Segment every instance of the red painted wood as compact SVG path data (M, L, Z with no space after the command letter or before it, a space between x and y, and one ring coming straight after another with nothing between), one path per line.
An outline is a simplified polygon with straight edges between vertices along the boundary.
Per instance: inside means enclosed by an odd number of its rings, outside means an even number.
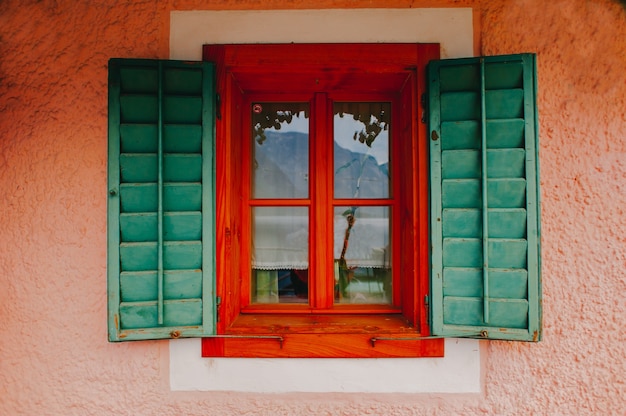
M417 248L416 252L418 261L416 266L417 276L416 280L418 289L415 309L417 317L418 329L422 334L430 334L428 310L424 305L424 299L429 293L430 258L429 211L428 183L429 169L428 143L429 137L426 116L426 111L422 97L426 97L427 87L428 82L425 70L429 61L439 59L440 55L440 49L438 44L426 44L421 46L417 64L418 71L417 84L417 92L414 98L415 102L414 106L417 110L414 118L417 132L416 133L417 140L412 142L415 149L413 153L417 155L417 166L415 170L417 177L413 179L416 187L417 201L414 202L414 215L418 216L416 220L417 228L416 232Z
M427 340L377 340L372 346L372 338L376 338L377 334L361 334L290 334L282 337L282 342L278 339L269 338L265 339L251 338L223 338L219 340L221 350L210 346L203 347L203 357L238 357L261 358L351 358L355 357L364 358L433 357L444 357L443 339ZM209 345L214 341L210 339L205 339L205 343Z
M394 259L398 265L400 278L394 293L399 299L405 318L414 325L418 325L415 313L416 305L416 281L419 277L415 265L418 255L416 251L415 202L416 193L415 184L419 174L416 172L414 138L416 134L413 115L415 88L415 74L414 72L400 92L400 107L395 119L396 133L398 139L402 145L397 147L395 164L404 168L400 174L396 169L395 194L399 200L400 209L399 216L399 227L396 231L395 247L394 254L398 256Z
M439 356L443 354L443 340L399 341L379 341L374 348L368 344L372 334L411 337L427 334L427 312L423 300L428 291L428 167L426 126L421 122L422 106L419 98L426 88L425 64L438 56L438 45L392 44L358 45L292 45L221 45L204 47L204 59L216 61L218 70L218 91L222 98L222 119L217 122L217 293L223 300L219 313L218 333L235 335L280 333L284 340L282 348L277 347L278 341L265 339L224 338L203 340L203 356L289 356L312 357ZM333 170L332 145L332 101L392 101L392 198L384 203L392 206L393 305L334 305L333 230L333 205L381 205L381 200L333 200L332 189ZM311 138L310 165L316 169L311 175L311 198L296 200L251 200L249 183L251 165L250 111L252 101L310 101L311 105ZM251 227L249 209L253 206L311 206L309 291L310 305L250 305L250 267Z
M204 338L202 341L202 357L226 357L225 351L225 347L224 338Z
M233 325L229 335L234 338L218 338L206 339L203 343L203 356L258 357L403 357L419 356L442 357L444 352L443 339L432 339L416 340L413 327L400 315L387 315L367 316L346 314L342 316L326 315L292 316L287 318L283 315L254 315L242 314Z
M329 114L333 113L329 105L327 93L316 93L313 98L312 107L313 113L312 138L310 142L312 160L310 164L312 168L310 174L312 195L311 196L313 221L310 234L311 260L311 271L309 281L311 297L311 306L315 309L331 309L333 301L333 289L334 285L333 266L329 259L333 259L333 250L332 209L330 192L332 192L332 150L328 139L331 133Z

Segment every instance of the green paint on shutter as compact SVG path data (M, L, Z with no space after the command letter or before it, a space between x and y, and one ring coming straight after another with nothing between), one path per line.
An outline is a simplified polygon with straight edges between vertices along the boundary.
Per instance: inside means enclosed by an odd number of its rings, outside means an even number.
M433 335L480 337L495 339L537 341L541 335L541 318L539 189L536 96L536 66L534 54L435 61L429 64L430 129L432 261L431 290L431 330Z
M208 336L215 331L214 259L214 119L213 64L169 61L112 59L109 64L108 273L108 307L109 339L113 341Z

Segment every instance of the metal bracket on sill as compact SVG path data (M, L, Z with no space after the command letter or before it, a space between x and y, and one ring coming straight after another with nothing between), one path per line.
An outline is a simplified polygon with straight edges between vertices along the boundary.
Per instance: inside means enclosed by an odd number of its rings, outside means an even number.
M439 336L433 335L434 336L412 337L399 338L389 337L371 337L370 342L373 349L377 341L416 341L433 339L452 338L459 338L482 339L488 339L488 331L484 330L478 333L472 334L456 334L443 336Z
M211 335L204 338L223 338L246 339L273 339L278 341L280 345L280 349L284 348L283 347L284 338L282 336L260 335Z

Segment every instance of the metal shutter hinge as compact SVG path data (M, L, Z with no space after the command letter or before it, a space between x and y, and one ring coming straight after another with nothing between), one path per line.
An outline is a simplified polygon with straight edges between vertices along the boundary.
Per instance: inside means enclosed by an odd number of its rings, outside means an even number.
M222 105L221 98L220 94L216 94L216 117L219 121L220 120L222 119L221 106Z
M218 296L216 298L216 321L219 322L220 320L220 314L221 298L222 297Z

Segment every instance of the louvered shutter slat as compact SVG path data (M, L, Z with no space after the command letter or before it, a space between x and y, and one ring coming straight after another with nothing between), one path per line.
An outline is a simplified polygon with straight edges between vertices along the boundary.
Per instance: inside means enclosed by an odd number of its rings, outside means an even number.
M213 152L213 64L168 61L112 59L109 64L109 136L108 273L109 339L113 341L183 337L199 337L213 334L215 326L214 277L214 216L213 201L214 185Z
M537 341L540 337L539 197L538 182L535 55L530 54L435 61L429 64L431 187L432 264L431 287L431 331L440 336L462 336Z

